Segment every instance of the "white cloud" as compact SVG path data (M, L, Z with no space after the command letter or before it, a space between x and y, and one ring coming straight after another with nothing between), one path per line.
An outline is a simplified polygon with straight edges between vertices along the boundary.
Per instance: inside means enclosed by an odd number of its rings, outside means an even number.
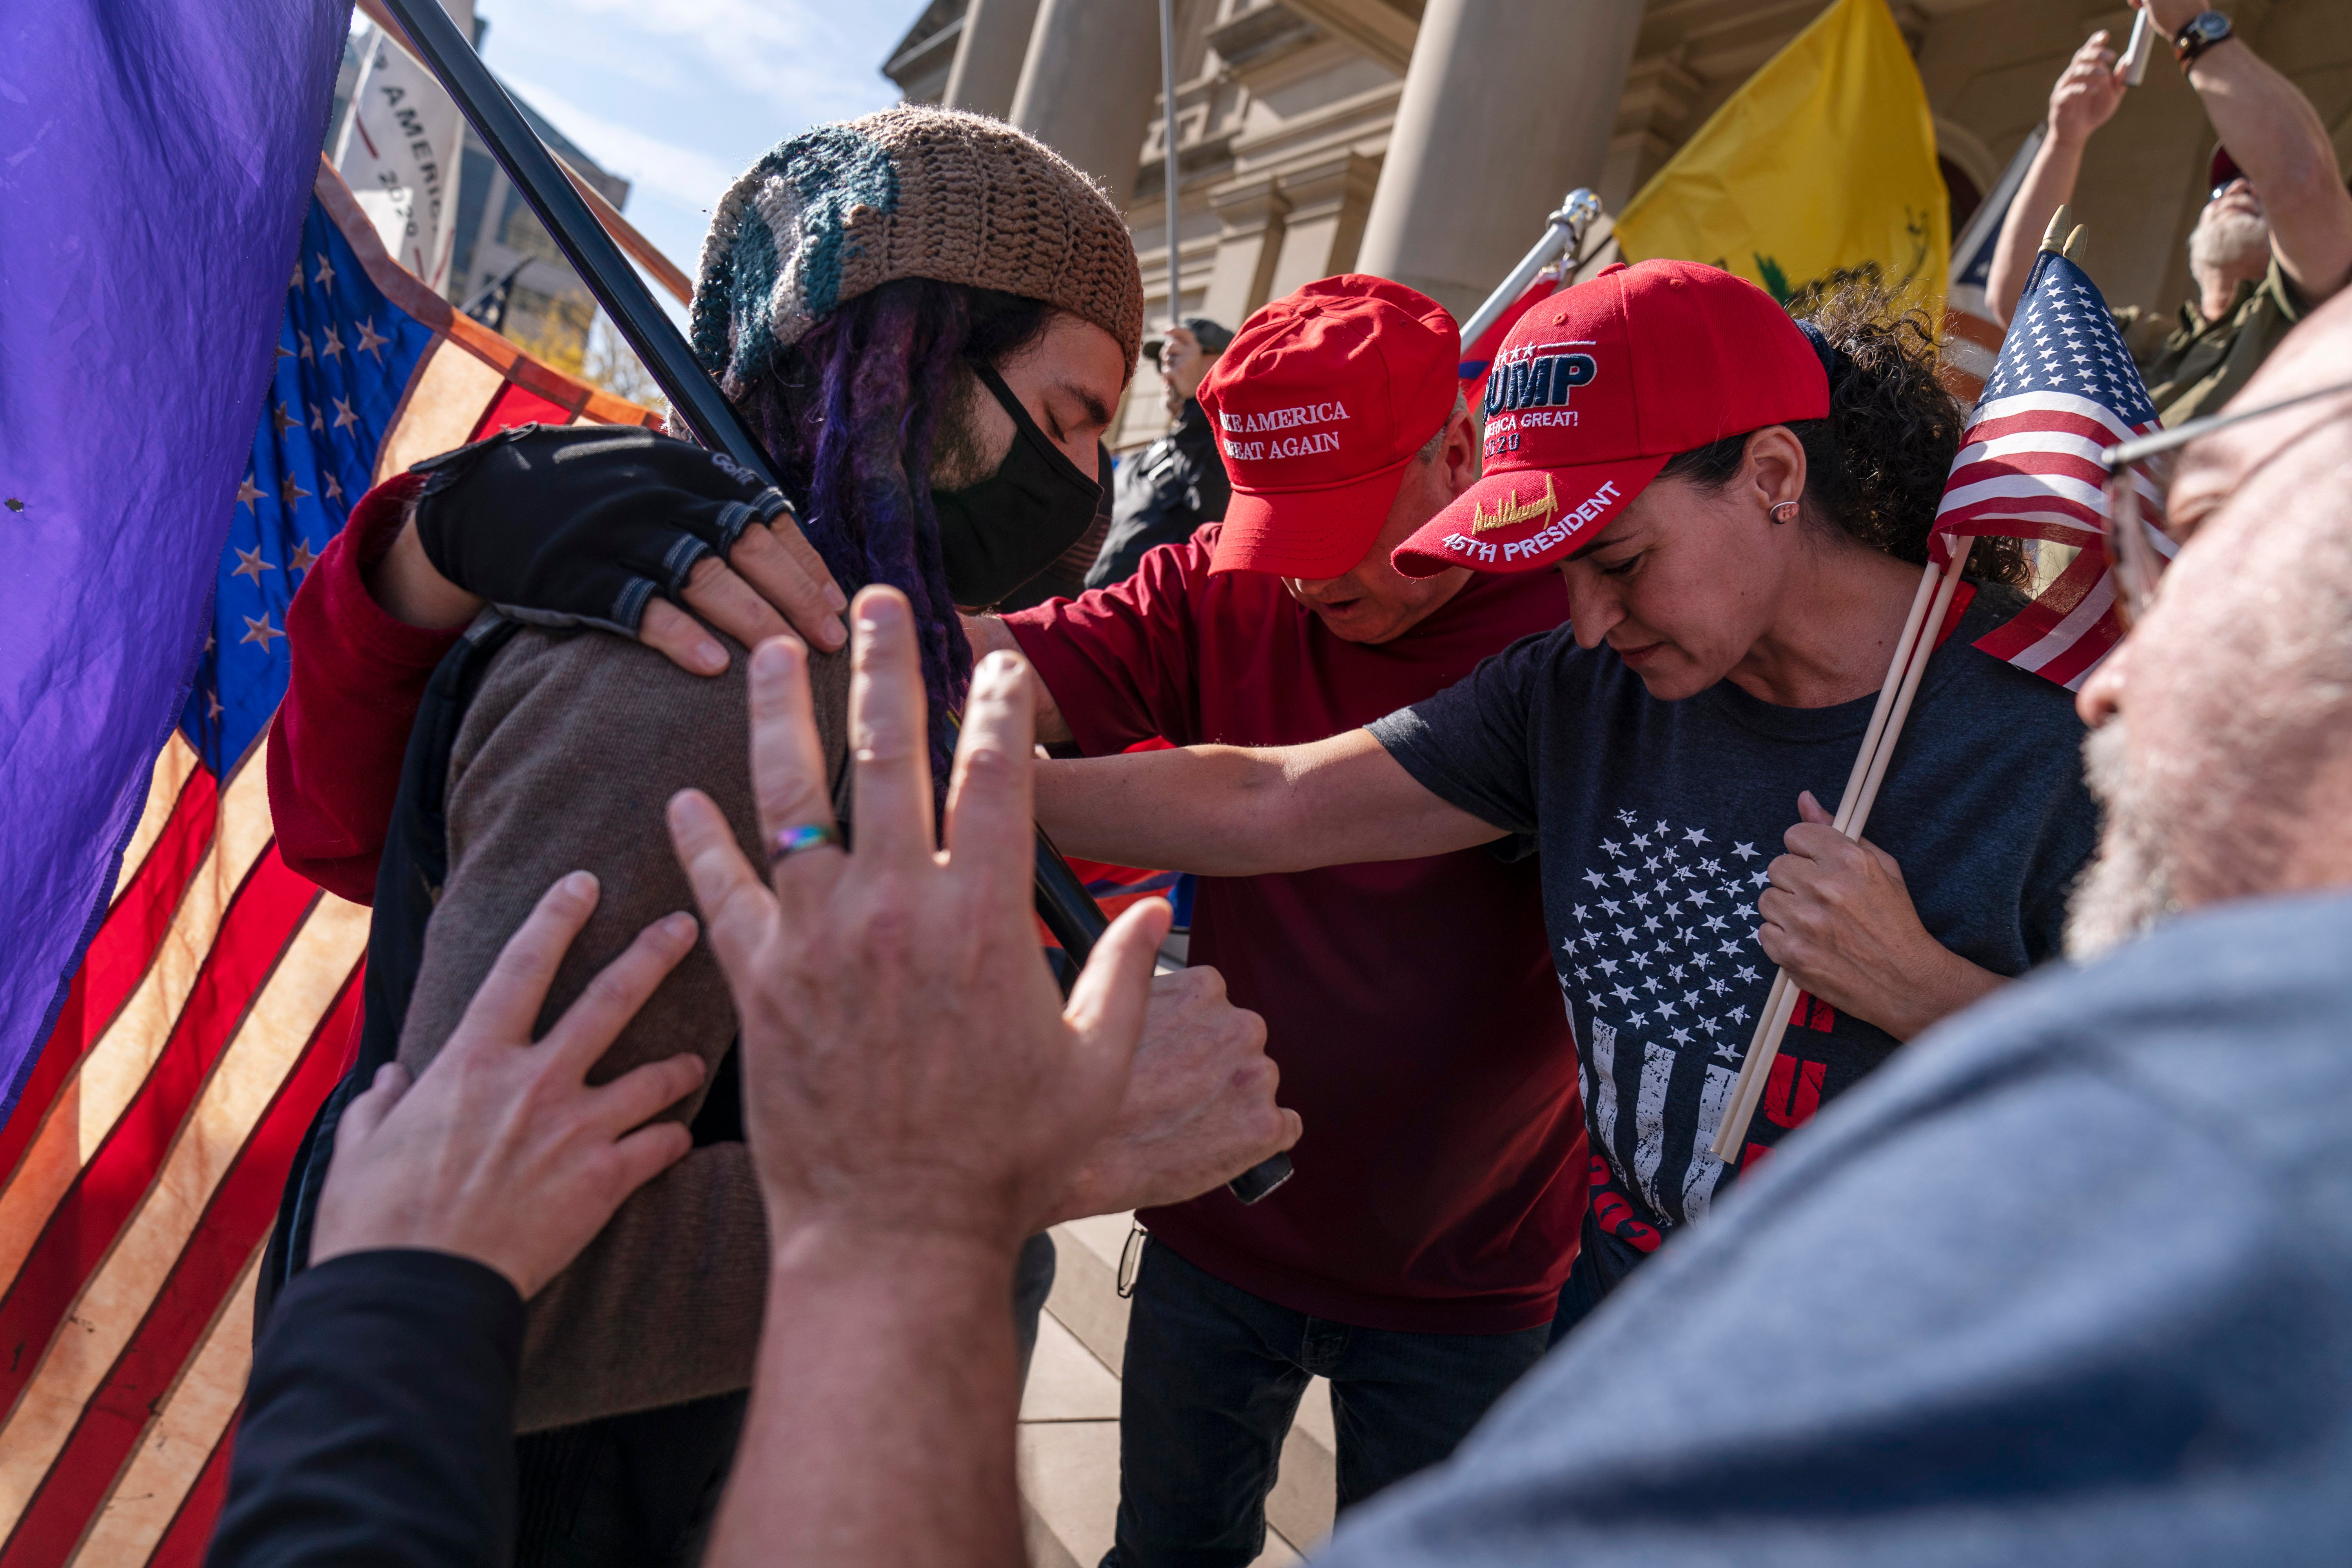
M517 78L509 80L515 90L602 166L654 193L696 209L711 207L741 170L701 151L677 143L588 110L545 85Z
M919 5L898 16L898 7L867 0L829 5L812 0L487 0L483 9L492 16L493 47L528 33L534 47L673 92L723 87L758 95L782 114L810 124L860 112L895 95L878 74L884 55L913 19Z

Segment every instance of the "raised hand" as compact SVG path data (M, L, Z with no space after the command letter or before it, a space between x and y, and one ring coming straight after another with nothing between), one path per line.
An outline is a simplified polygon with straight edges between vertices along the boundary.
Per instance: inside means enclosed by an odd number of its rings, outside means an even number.
M577 871L551 888L507 944L442 1052L415 1082L398 1063L387 1064L342 1115L313 1231L312 1261L372 1248L418 1247L470 1258L500 1272L529 1299L593 1240L626 1196L687 1153L692 1140L682 1123L648 1121L702 1080L702 1061L690 1053L643 1065L602 1086L587 1086L585 1075L695 940L695 921L681 911L655 923L598 975L541 1041L530 1036L559 963L598 903L595 878Z
M2059 140L2080 143L2113 116L2127 89L2119 69L2117 53L2111 46L2109 34L2104 29L2095 32L2075 53L2052 89L2049 103L2051 134Z
M976 669L950 784L944 848L935 848L923 691L908 605L894 589L867 588L852 607L856 852L838 847L801 647L788 637L761 645L751 668L753 773L764 842L778 847L767 879L746 863L717 807L695 790L671 802L671 828L741 1018L747 1131L780 1253L800 1226L841 1224L867 1235L912 1234L977 1241L1004 1250L1053 1216L1056 1198L1118 1113L1144 1014L1153 954L1170 922L1167 904L1149 900L1114 921L1064 1007L1039 949L1031 910L1031 683L1018 657L994 653Z

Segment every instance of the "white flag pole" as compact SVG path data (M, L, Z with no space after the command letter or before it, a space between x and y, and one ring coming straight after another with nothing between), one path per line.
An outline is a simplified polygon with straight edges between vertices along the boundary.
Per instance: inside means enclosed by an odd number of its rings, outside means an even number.
M1964 537L1956 547L1950 566L1939 569L1932 556L1915 597L1877 704L1832 825L1834 831L1860 838L1956 592L1975 540ZM1729 1164L1741 1148L1801 990L1783 968L1776 973L1775 983L1735 1083L1727 1113L1709 1149L1716 1158ZM2068 233L2069 208L2062 205L2050 222L2041 249L2073 251L2084 232L2079 226Z

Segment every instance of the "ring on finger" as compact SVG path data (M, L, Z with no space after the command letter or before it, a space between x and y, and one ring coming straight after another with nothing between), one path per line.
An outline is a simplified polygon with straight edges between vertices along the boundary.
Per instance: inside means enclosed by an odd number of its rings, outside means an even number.
M811 850L828 847L837 849L845 848L844 837L838 827L829 825L801 825L778 830L770 847L769 865L771 868L794 855Z

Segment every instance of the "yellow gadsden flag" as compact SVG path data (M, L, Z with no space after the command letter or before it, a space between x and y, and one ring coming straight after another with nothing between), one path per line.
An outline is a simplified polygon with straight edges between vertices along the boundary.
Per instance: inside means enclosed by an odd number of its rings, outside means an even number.
M1727 100L1629 204L1613 229L1627 259L1666 258L1711 263L1755 280L1783 302L1828 272L1874 262L1890 287L1937 306L1947 291L1949 244L1948 195L1938 169L1931 115L1917 72L1885 0L1837 0Z

